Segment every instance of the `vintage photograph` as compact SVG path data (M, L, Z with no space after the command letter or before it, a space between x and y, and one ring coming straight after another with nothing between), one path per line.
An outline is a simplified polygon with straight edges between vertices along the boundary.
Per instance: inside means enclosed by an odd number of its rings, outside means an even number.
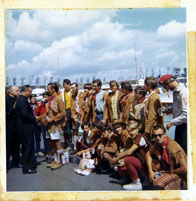
M103 9L69 10L29 10L9 9L5 11L6 27L6 142L6 164L7 192L24 191L130 191L163 190L187 190L187 105L188 101L186 36L186 8L138 8L136 9Z

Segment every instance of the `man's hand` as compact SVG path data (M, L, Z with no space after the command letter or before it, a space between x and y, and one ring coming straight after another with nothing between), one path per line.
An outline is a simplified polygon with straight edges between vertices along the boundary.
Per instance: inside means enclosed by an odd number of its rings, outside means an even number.
M118 160L116 159L118 158L112 158L110 161L110 166L113 167Z
M166 127L168 131L173 125L173 123L171 122L169 122Z
M149 173L149 178L150 182L154 182L152 181L157 178L155 173L153 171Z
M51 118L49 118L47 119L48 123L50 123L54 120Z

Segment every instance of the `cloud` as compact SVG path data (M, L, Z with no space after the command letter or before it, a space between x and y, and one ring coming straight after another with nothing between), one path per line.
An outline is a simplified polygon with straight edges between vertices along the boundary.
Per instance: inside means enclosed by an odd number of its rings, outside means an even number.
M29 40L43 42L47 44L56 39L60 39L60 38L76 34L77 33L82 32L96 22L99 21L107 16L115 16L116 11L114 10L107 12L104 10L78 10L64 11L60 10L56 11L40 10L42 11L34 11L30 14L31 13L26 11L21 13L18 20L15 20L13 16L13 11L9 11L8 18L8 36L20 40Z
M129 19L125 25L116 18L112 18L116 15L117 11L113 11L109 12L105 10L74 11L44 11L22 12L16 19L10 11L8 31L8 53L9 59L7 71L8 75L20 74L21 75L39 75L48 77L53 76L69 77L75 79L82 76L87 78L95 76L112 77L126 78L135 76L135 50L137 57L137 63L139 71L145 66L151 73L151 69L160 66L168 65L175 66L185 60L179 56L178 48L173 47L182 40L183 30L183 23L173 21L161 26L155 31L144 31L142 28L138 29L128 28ZM171 25L177 29L175 40L171 39ZM25 27L30 30L22 31ZM177 33L182 33L177 38Z
M177 39L177 38L186 36L186 23L183 23L177 22L174 20L172 21L171 21L164 25L161 25L157 30L157 34L158 38L168 39L169 38L173 38Z

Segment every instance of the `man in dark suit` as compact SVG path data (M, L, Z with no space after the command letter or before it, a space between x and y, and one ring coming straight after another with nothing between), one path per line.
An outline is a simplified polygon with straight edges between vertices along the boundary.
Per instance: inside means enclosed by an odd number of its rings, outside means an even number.
M18 98L16 104L16 123L17 131L19 132L21 140L22 146L22 164L23 174L32 174L37 172L36 169L35 155L34 146L34 137L36 122L36 118L33 113L33 111L30 105L28 100L31 96L32 90L31 86L27 85L24 85L21 89L21 94Z
M19 94L19 90L18 87L14 86L10 86L8 90L8 94L6 97L6 143L7 161L7 172L10 168L10 157L12 154L13 163L13 167L19 167L19 157L20 143L18 135L16 131L16 121L15 123L16 117L16 109L15 111L16 103L16 98L17 98Z

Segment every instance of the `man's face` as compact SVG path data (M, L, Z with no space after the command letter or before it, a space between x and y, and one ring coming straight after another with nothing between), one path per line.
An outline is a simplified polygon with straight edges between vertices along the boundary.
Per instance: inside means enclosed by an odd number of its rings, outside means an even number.
M30 101L32 104L35 104L37 101L36 97L32 97Z
M121 125L120 124L116 124L114 127L115 134L116 133L119 135L121 135L123 129Z
M30 98L32 93L32 88L27 88L29 89L25 91L25 94L27 98Z
M130 137L132 140L135 139L138 133L138 129L131 129L133 130L129 130L128 132L130 136Z
M72 95L77 95L78 91L78 89L76 85L74 83L72 86L71 84L71 89Z
M100 88L97 83L93 83L93 88L94 92L97 92Z
M166 132L165 134L161 128L158 129L153 131L153 138L155 138L155 139L158 143L159 144L163 144L165 141L167 134L166 136Z
M173 83L175 82L172 82L168 81L164 83L163 86L168 92L169 90L172 91L176 88L173 86Z
M64 83L63 86L66 92L69 92L71 88L71 85L66 83Z
M48 95L44 94L46 95L43 95L43 97L45 100L47 102L49 98Z
M136 90L135 95L136 99L139 100L143 97L142 96L139 92L139 90Z
M92 128L92 129L94 133L99 133L100 131L100 129L95 126Z
M111 89L112 93L115 93L117 90L117 85L114 83L113 82L110 86L110 91Z
M12 87L11 92L10 90L10 95L16 98L16 96L17 98L19 94L19 90L18 87Z
M51 96L53 93L53 91L50 85L48 85L48 92Z
M85 125L83 130L85 134L89 134L88 133L90 129L91 128L87 125Z

